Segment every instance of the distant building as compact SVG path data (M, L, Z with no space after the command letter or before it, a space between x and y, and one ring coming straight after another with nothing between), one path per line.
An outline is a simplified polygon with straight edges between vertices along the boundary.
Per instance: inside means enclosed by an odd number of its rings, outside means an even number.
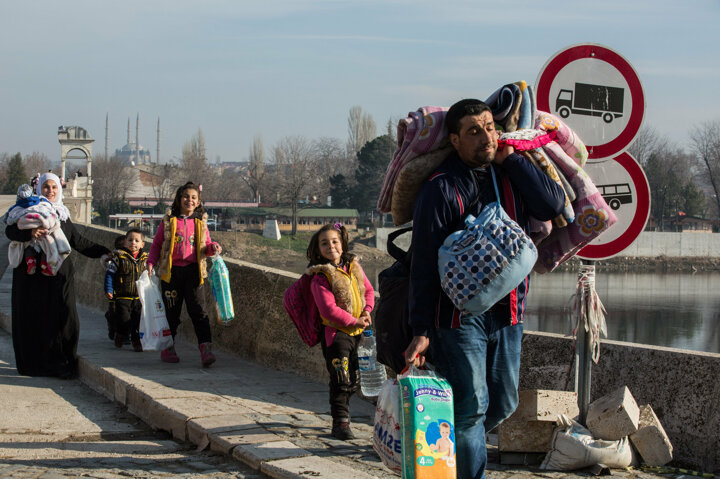
M645 229L646 231L663 232L683 232L706 233L711 233L718 230L719 226L718 221L699 217L687 214L679 211L677 215L664 217L662 223L662 228L658 220L651 214Z
M244 231L264 231L266 217L276 219L281 232L290 232L292 228L292 213L290 208L272 208L256 207L254 208L236 208L233 213L234 220L231 226L231 230ZM357 209L323 208L305 208L298 211L298 231L315 231L324 224L340 222L349 230L356 231L359 215Z

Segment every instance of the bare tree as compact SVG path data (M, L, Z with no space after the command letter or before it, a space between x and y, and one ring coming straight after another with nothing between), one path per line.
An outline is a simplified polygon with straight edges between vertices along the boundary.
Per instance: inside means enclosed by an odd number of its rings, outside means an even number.
M190 180L197 184L209 184L212 174L209 169L206 151L205 139L202 130L199 128L197 134L184 144L182 150L181 168L183 173L186 178L186 181Z
M313 150L309 142L304 137L286 137L279 140L274 149L274 159L276 167L276 184L278 188L278 196L286 203L290 205L292 214L292 230L291 234L295 235L297 231L298 202L308 193L308 188L318 173L318 163L313 154Z
M351 164L348 160L346 153L346 149L344 148L340 139L329 137L321 137L313 141L313 147L316 156L321 166L323 174L328 177L340 174L347 175L354 171Z
M111 157L107 162L103 156L98 156L93 163L93 200L96 204L97 210L104 216L118 210L125 200L127 191L131 188L135 181L135 172L133 168L126 166L123 160L116 156Z
M179 184L177 166L170 164L164 164L160 165L155 165L147 172L154 197L157 199L157 207L161 208L172 204L174 192ZM164 210L160 209L161 213Z
M242 179L252 192L253 199L256 203L260 201L260 191L265 175L265 152L261 135L256 135L250 148L249 157L249 165L246 175L240 175L240 179Z
M6 152L2 152L1 154L0 152L0 178L6 178L7 176L7 170L9 161L11 157L11 155Z
M714 194L713 202L720 212L720 120L716 120L703 123L698 127L694 129L690 136L693 149L697 156L697 160L704 172L704 176L709 182L713 190Z
M26 172L32 177L38 173L42 173L46 172L52 168L52 163L48 157L43 153L37 152L33 152L33 153L26 155L23 160Z
M659 135L656 129L650 126L643 126L638 133L630 146L629 145L628 151L641 165L645 166L650 155L655 151L660 151L669 149L669 143L667 137L664 138Z
M354 106L349 109L348 124L348 137L347 148L348 156L354 160L362 147L369 141L373 139L377 136L376 131L376 124L372 117L368 114L363 112L361 106Z
M643 167L647 176L651 192L651 210L658 223L659 229L664 230L664 221L666 217L677 215L680 211L690 214L701 214L704 209L704 196L698 187L693 171L693 162L691 156L669 141L667 137L660 136L652 127L643 127L635 140L628 150L630 154L638 160Z

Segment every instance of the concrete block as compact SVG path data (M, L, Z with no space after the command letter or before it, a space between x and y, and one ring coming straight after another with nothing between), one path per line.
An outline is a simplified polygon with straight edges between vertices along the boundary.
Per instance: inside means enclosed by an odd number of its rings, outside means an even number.
M630 439L645 463L649 466L662 466L670 462L672 458L673 447L659 420L650 405L645 405L640 407L640 414L638 431L630 435Z
M120 380L116 380L114 383L114 391L113 393L115 401L123 405L127 405L127 393L128 385L126 381Z
M579 410L577 402L577 396L576 392L532 389L519 391L519 403L517 409L510 418L539 421L556 422L558 414L564 414L571 418L576 418L579 414Z
M107 378L106 379L107 374L103 368L80 356L78 359L78 369L80 380L92 389L109 399L113 399L112 390L108 390L106 386Z
M498 448L500 452L539 453L546 453L550 450L553 431L555 423L546 421L526 420L519 418L513 419L512 417L500 424L498 428Z
M255 444L259 443L281 441L282 437L269 432L264 427L240 431L231 431L208 434L211 450L229 455L233 449L239 445Z
M638 430L640 410L637 404L626 385L594 401L589 405L587 417L587 427L596 439L617 440L634 433Z
M279 240L281 237L278 224L277 219L267 219L264 226L263 237L276 240Z
M178 413L161 404L154 398L144 392L134 388L127 389L127 403L128 411L137 416L146 423L155 428L170 432L174 438L182 441L186 440L186 428L187 416Z
M256 470L261 469L261 464L268 461L292 458L311 456L310 452L301 448L289 441L277 441L257 444L243 445L239 445L234 449L232 454L234 458L243 462Z
M549 451L553 431L558 415L563 414L575 419L579 414L576 392L532 389L519 391L519 403L515 412L498 427L498 448L502 452L544 453Z
M192 419L188 421L187 426L188 440L192 443L203 449L208 445L210 441L208 435L231 431L236 431L256 427L256 422L244 416L235 414L230 415L212 416Z
M316 456L298 458L284 459L275 461L265 462L261 464L260 471L270 477L276 478L293 479L302 479L310 477L318 477L324 479L371 479L375 477L360 470L334 461Z

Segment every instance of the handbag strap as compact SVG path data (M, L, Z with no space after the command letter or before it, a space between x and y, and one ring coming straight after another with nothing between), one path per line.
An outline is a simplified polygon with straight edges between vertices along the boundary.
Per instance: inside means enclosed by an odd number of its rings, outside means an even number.
M497 201L500 202L500 198L499 193L497 186L495 172L494 174L494 169L491 164L490 166L489 164L489 170L490 168L493 184L493 185Z

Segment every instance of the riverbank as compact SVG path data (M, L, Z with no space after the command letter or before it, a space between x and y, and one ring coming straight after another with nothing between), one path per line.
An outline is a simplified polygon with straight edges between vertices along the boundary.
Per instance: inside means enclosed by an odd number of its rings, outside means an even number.
M659 256L651 258L643 257L632 257L618 256L608 259L595 261L596 270L600 272L619 273L625 272L644 273L690 273L707 272L720 270L720 258L688 257L673 257ZM578 271L581 263L580 258L572 258L554 271Z

